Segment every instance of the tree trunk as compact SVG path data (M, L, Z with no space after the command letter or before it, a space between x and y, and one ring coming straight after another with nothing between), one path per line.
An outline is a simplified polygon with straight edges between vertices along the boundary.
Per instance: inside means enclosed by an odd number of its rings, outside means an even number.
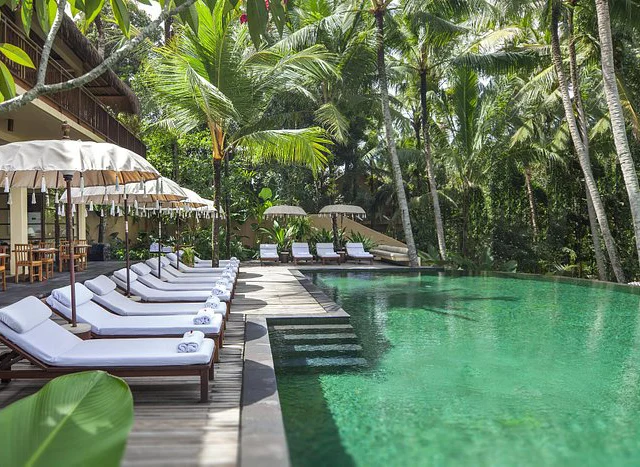
M221 160L215 157L213 163L214 167L214 206L216 210L214 214L214 218L212 236L213 249L212 252L212 267L218 267L219 263L219 243L220 221L220 205L221 183Z
M577 121L581 135L586 154L590 159L589 129L581 93L581 85L577 62L577 57L575 45L574 24L574 9L569 7L568 13L569 45L568 49L569 51L570 76L574 91L574 96L578 119ZM601 247L600 238L593 202L589 191L585 184L587 206L592 240L598 273L599 279L605 281L607 277L605 257Z
M173 17L169 16L164 22L164 43L166 46L171 39L173 35L172 29Z
M590 228L598 272L599 279L602 281L607 281L605 256L602 250L595 211L593 206L593 202L588 189L585 184L587 205Z
M173 137L171 142L172 160L172 172L173 180L177 183L179 183L179 175L180 171L179 162L179 157L177 137Z
M469 198L468 187L463 188L462 199L463 197L462 208L462 225L460 239L459 249L463 258L467 258L468 253L467 249L468 228L469 206Z
M94 23L96 27L97 34L97 38L96 49L100 58L104 58L105 52L105 45L106 41L103 24L101 14L98 14L95 19Z
M413 267L418 267L418 258L412 230L409 211L400 164L398 158L395 139L393 131L392 121L389 101L388 86L386 73L384 35L384 11L377 8L374 12L377 28L377 58L383 116L386 138L394 176L396 196L401 213L402 222L405 238L405 242L407 246L410 265Z
M442 260L446 260L446 244L443 223L440 206L436 180L432 157L429 124L429 115L426 96L427 92L427 80L426 71L422 71L420 75L421 80L420 95L421 100L422 130L427 173L429 181L430 191L434 212L439 252Z
M531 184L531 170L529 166L525 166L524 170L526 190L527 192L529 204L531 221L534 240L534 244L538 238L538 230L537 219L534 196Z
M585 148L584 143L577 125L573 107L569 93L568 83L564 72L558 32L559 11L560 5L558 0L553 0L551 20L551 27L552 59L557 76L565 114L569 130L585 179L593 204L613 270L618 282L625 282L624 274L619 260L602 201L593 176L590 160Z
M230 247L231 233L230 206L229 185L229 153L227 152L225 159L225 198L224 202L225 206L225 247L226 259L231 257Z
M595 0L598 24L598 31L600 40L601 62L604 85L604 90L609 110L611 126L616 150L627 190L634 228L637 256L640 261L640 187L634 162L631 154L627 137L625 120L618 90L614 66L613 47L610 22L609 5L607 0Z
M98 238L98 243L104 243L105 241L106 222L106 218L102 213L102 209L100 215L99 219Z

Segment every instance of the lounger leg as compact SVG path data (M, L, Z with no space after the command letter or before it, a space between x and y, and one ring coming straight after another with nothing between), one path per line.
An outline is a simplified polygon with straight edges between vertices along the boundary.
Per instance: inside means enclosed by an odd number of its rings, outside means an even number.
M209 401L209 370L205 369L200 374L200 387L201 393L200 402L205 403Z
M214 365L212 364L209 369L208 372L208 376L210 381L214 380Z
M223 347L224 333L224 329L221 329L221 330L219 334L219 347L221 348Z
M214 358L214 362L219 363L219 348L218 343L219 339L215 341Z

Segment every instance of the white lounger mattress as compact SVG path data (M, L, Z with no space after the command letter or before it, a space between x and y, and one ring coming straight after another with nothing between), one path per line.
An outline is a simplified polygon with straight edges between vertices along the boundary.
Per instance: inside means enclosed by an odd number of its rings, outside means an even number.
M130 288L132 293L141 297L143 301L152 302L197 302L204 303L211 294L211 291L164 291L150 288L140 283L137 280L130 283ZM126 287L126 282L120 281L117 277L113 276L111 278L118 286L124 290ZM228 301L228 298L220 297L221 300Z
M204 364L210 362L216 346L212 339L205 339L197 352L189 353L178 353L177 348L181 338L100 339L82 340L48 319L42 323L25 333L19 334L0 322L0 332L5 338L41 361L52 366L68 367L75 366L92 368L154 366L176 366Z
M223 316L216 313L211 324L207 325L194 325L193 316L185 315L151 316L123 316L112 314L93 301L89 301L76 306L77 321L91 325L92 332L97 335L108 336L152 336L173 335L180 336L191 330L199 330L206 334L219 334L222 327ZM49 296L46 302L67 319L71 319L71 310L58 301Z
M180 283L164 282L151 274L147 274L142 276L138 276L138 281L149 287L161 290L176 291L188 291L209 290L213 288L215 284L215 281L211 281L207 283Z
M105 295L100 295L94 294L93 300L112 312L122 316L142 316L183 315L189 315L193 317L198 311L204 307L204 303L144 303L133 301L116 291L112 291ZM226 315L226 304L220 303L214 311L222 315Z

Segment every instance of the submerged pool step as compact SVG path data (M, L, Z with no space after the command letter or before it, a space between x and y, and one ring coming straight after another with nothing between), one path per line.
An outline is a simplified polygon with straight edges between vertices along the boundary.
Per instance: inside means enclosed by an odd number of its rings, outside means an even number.
M367 359L356 357L308 357L306 358L301 358L283 359L278 361L277 365L283 367L296 367L319 368L333 368L362 367L367 366Z
M281 345L278 349L278 354L286 358L312 357L340 356L359 357L362 351L362 347L358 344L350 343L333 343L315 344L305 344Z
M301 342L314 342L318 343L325 342L334 342L338 341L344 343L352 343L357 342L357 336L352 333L336 333L290 334L282 334L281 338L288 343Z
M352 331L353 329L352 324L310 324L306 325L276 325L272 327L276 331L319 331L336 330L334 331L343 330L348 330Z

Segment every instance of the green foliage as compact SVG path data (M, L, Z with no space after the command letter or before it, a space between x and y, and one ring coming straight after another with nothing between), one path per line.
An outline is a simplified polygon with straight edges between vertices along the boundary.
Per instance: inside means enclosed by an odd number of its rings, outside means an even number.
M130 390L124 381L101 371L91 371L61 376L48 383L36 393L13 403L0 411L0 432L4 433L0 438L0 464L6 466L87 465L114 466L120 465L129 433L133 424L133 402Z
M346 240L348 242L358 243L362 243L366 251L374 248L378 246L376 242L369 237L359 232L350 231L350 233Z
M281 251L285 250L286 251L290 250L291 243L295 240L295 236L297 232L296 227L292 225L282 225L275 219L271 227L260 227L259 232L263 233L267 241L266 243L274 243L278 245L278 250Z
M184 263L190 266L193 266L195 262L195 249L192 247L183 247L182 249L181 247L182 253L182 254L180 258Z

